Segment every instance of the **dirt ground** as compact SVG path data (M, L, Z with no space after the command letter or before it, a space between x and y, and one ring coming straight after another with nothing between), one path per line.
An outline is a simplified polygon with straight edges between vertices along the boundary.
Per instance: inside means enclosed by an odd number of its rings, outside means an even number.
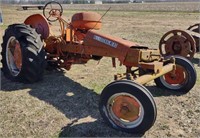
M74 65L70 71L45 71L44 80L33 84L25 84L13 82L7 79L1 74L0 109L0 137L132 137L136 135L116 131L105 124L98 110L99 95L104 87L108 84L113 81L113 75L120 72L121 73L125 71L123 67L112 68L111 58L103 58L99 63L95 61L90 61L85 65ZM193 10L189 6L190 11L184 12L180 12L126 11L109 11L103 19L103 24L102 33L110 34L143 44L152 48L158 48L158 44L160 39L165 32L174 29L186 29L191 25L200 22L199 13ZM143 135L146 137L200 137L200 131L200 68L197 67L199 55L197 53L192 61L196 69L198 77L196 84L190 92L184 95L177 95L172 91L165 90L157 88L153 82L148 83L146 87L150 90L156 103L158 112L157 119L153 127ZM2 6L3 13L4 25L0 26L0 40L2 43L2 37L6 28L10 24L23 22L25 18L34 13L42 13L42 10L27 10L29 11L18 10L14 7ZM63 16L66 20L70 20L71 15L81 11L81 5L79 10L65 10ZM106 11L98 10L97 12L103 15ZM188 6L184 4L181 8L188 9ZM192 5L195 7L198 3Z

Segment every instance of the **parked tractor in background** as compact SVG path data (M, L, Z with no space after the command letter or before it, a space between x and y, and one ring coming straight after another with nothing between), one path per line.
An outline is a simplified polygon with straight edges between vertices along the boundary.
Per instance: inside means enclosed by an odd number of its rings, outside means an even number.
M43 15L39 14L35 14L28 17L23 24L13 24L8 26L3 37L2 50L2 70L5 76L10 80L28 83L32 83L38 81L42 78L46 63L52 65L69 70L73 64L84 64L91 59L96 60L101 60L102 57L111 57L113 67L116 67L116 59L118 59L121 65L126 66L126 72L123 74L115 74L115 81L107 85L103 90L100 97L99 110L105 121L112 127L119 130L131 133L144 133L151 128L155 121L157 116L156 105L152 96L148 89L142 85L154 80L157 86L178 92L187 93L192 89L196 82L196 72L191 62L185 58L180 56L162 57L158 49L151 49L145 46L126 40L108 35L103 34L97 31L97 30L101 29L102 21L101 23L102 16L94 12L85 12L77 13L72 16L71 22L67 22L62 18L63 8L59 3L53 1L45 4L43 11ZM57 36L52 34L50 22L58 21L60 25L61 34Z

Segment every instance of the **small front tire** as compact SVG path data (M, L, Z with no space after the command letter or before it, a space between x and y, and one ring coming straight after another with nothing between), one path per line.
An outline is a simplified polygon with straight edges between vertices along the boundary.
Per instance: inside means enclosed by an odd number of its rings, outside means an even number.
M112 83L105 87L101 94L99 108L99 110L104 120L112 127L118 130L130 133L139 134L144 134L147 130L151 128L154 123L156 119L157 112L155 103L149 91L143 86L128 80L119 80L121 81L116 81Z
M154 80L157 86L163 88L175 91L176 92L178 92L183 93L183 94L188 92L192 89L196 82L197 76L196 71L192 63L187 59L183 57L179 56L174 56L175 58L175 62L176 66L175 73L173 73L173 71L166 74Z

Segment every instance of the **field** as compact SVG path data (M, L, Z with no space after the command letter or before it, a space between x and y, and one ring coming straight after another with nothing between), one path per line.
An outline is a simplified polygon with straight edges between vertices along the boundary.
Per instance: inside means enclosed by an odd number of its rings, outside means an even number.
M99 95L104 87L109 83L113 81L113 75L120 72L121 73L125 71L123 67L112 68L111 58L103 58L99 63L95 61L91 61L84 65L74 65L70 71L63 70L61 71L45 71L44 80L33 84L24 84L12 82L1 75L0 108L0 137L89 137L129 137L134 135L117 131L107 126L101 117L98 109ZM144 4L146 5L139 4L131 6L129 5L123 5L123 7L128 11L122 10L122 6L116 4L103 18L103 26L101 32L124 38L143 44L152 48L158 48L159 41L163 34L172 29L185 29L194 24L200 22L199 12L197 12L200 5L199 3L172 3L164 3L162 4ZM195 87L188 93L184 95L177 95L172 91L164 90L156 87L154 82L147 83L147 88L151 91L157 105L158 114L157 119L153 127L143 135L147 137L200 137L200 131L200 68L196 66L200 57L197 53L192 61L196 69L198 77ZM10 24L23 22L25 18L34 13L42 13L42 10L30 10L26 11L20 10L16 10L16 7L6 5L1 7L3 12L4 25L0 26L0 44L2 41L2 37L6 28ZM110 5L104 5L94 6L88 5L84 6L80 5L64 5L64 16L67 21L75 13L84 10L88 11L93 10L103 15Z

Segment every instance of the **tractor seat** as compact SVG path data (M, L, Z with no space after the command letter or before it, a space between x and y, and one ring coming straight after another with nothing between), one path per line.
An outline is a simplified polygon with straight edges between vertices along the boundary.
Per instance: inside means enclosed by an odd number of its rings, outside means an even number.
M101 20L101 15L97 13L93 12L80 12L82 13L77 13L72 16L72 20L71 21L72 26L76 29L80 29L87 30L92 29L99 30L101 28L101 24L102 24L100 20Z

